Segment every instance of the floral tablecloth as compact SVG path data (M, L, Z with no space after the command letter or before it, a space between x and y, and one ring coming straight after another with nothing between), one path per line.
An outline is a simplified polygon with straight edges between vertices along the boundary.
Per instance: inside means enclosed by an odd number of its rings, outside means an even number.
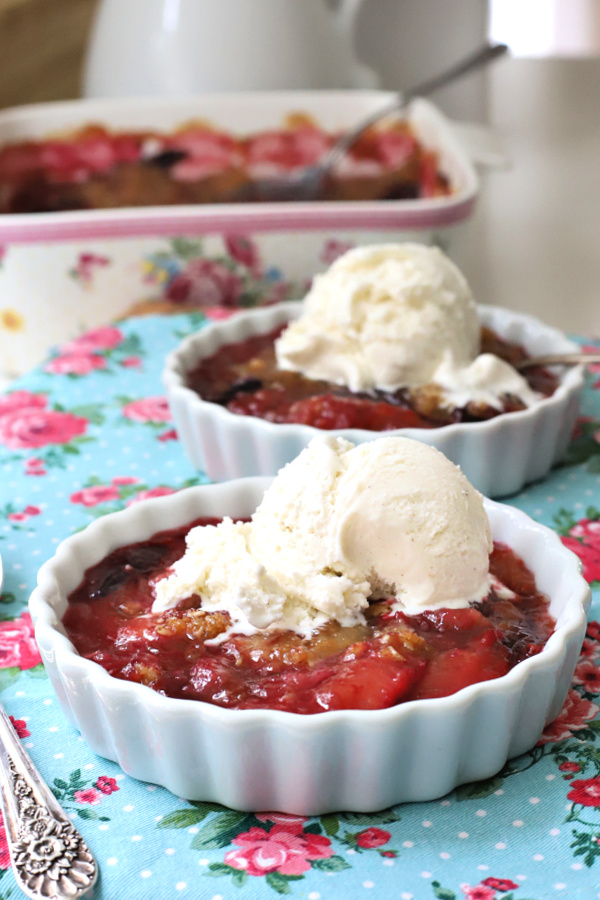
M40 663L26 606L40 564L53 553L58 542L102 514L206 480L184 458L161 387L160 374L165 354L188 333L221 310L168 317L139 318L94 331L57 350L45 364L13 384L0 398L0 549L5 575L0 602L0 685L2 699L27 750L94 852L102 874L94 896L108 900L186 897L219 899L274 897L277 893L316 900L386 897L408 900L532 900L600 897L600 625L592 620L566 706L535 748L488 781L466 785L434 803L404 805L368 815L344 813L309 819L266 811L251 815L204 803L189 803L160 788L127 778L116 765L94 755L63 716ZM600 588L600 372L589 372L581 419L565 465L509 501L556 530L583 561L585 574L594 588ZM0 832L0 899L16 895L2 828ZM600 618L600 595L596 591L591 619Z

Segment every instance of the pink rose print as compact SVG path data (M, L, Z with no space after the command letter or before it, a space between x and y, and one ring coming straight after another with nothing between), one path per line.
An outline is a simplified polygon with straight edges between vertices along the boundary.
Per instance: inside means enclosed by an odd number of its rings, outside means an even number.
M258 275L260 271L260 259L257 245L253 240L248 237L241 235L226 235L224 241L226 250L229 255L238 262L247 267L253 274Z
M125 358L121 360L120 365L126 368L136 368L142 366L142 361L140 357L135 356L131 356Z
M0 396L0 418L6 414L21 410L33 408L44 409L47 404L47 399L45 395L41 394L34 394L27 391L14 391L14 392Z
M296 833L302 830L301 826L307 821L307 818L303 816L289 814L277 812L265 812L263 813L257 813L256 818L262 822L270 822L274 824L285 825L289 825L291 830Z
M0 415L0 442L10 449L40 448L49 444L64 444L69 442L74 438L84 434L87 428L87 420L67 412L51 411L38 408L27 408Z
M110 265L110 259L106 257L91 253L80 253L78 259L77 263L71 274L85 283L91 282L94 272L98 268L102 268ZM103 168L109 168L112 164L112 158L113 154L109 151L111 162ZM96 148L96 158L98 156Z
M573 683L584 687L585 691L592 693L600 693L600 671L591 659L581 659L576 667L573 679Z
M260 828L255 827L233 839L232 843L237 847L226 854L224 860L226 864L236 869L242 870L253 876L262 876L272 872L278 872L284 875L301 875L310 869L310 860L327 858L334 855L330 840L323 836L291 830L291 825L276 825L268 832Z
M116 476L111 479L111 482L113 485L122 486L138 483L139 479L135 477L131 476Z
M355 246L353 242L342 241L335 239L328 239L325 243L321 251L320 258L322 262L329 266L345 253L350 250Z
M81 504L86 507L91 507L103 503L119 499L119 492L117 487L113 485L94 485L75 492L69 497L71 502L77 504Z
M475 886L471 886L467 884L461 885L461 888L467 900L495 900L496 894L494 889L481 883L481 884Z
M207 318L212 321L217 321L224 320L229 318L236 313L234 309L228 309L221 307L212 307L204 310Z
M86 375L95 370L106 368L106 360L102 357L95 354L77 353L79 354L72 353L58 356L51 360L43 369L50 374L69 374L81 376Z
M571 789L567 795L567 799L587 807L600 807L600 778L585 779L572 781L570 785Z
M172 488L164 486L158 486L158 487L151 489L139 491L136 495L127 501L126 506L130 506L141 501L155 497L167 496L175 492Z
M41 663L41 659L37 645L35 641L33 624L29 613L22 613L18 619L0 622L0 668L17 667L22 670L33 668Z
M8 520L15 522L21 522L25 521L30 517L24 512L14 512L7 515Z
M571 737L573 733L586 727L586 723L594 718L600 709L597 705L581 697L576 690L570 689L562 709L558 716L544 731L538 743L543 744L558 741Z
M122 409L122 413L125 417L134 421L145 423L150 422L160 423L170 421L172 417L171 412L166 397L162 396L154 396L140 399L126 404Z
M115 779L107 776L100 776L96 782L94 787L101 792L108 795L119 790L119 788Z
M356 840L357 846L367 849L371 849L379 847L386 843L390 840L391 836L390 832L376 827L371 827L357 834Z
M96 351L109 350L119 345L124 339L123 333L116 327L112 326L105 326L87 332L70 342L62 346L61 351L63 354L68 353L92 353Z
M25 461L25 474L33 476L42 476L47 474L44 460L37 458L31 458Z
M11 868L11 862L3 817L0 811L0 869L5 870Z
M226 307L235 307L243 291L243 284L241 278L222 263L218 261L202 258L191 260L186 269L172 280L167 289L167 298L173 302L192 307L208 307L222 305Z
M73 796L76 801L83 804L95 805L99 805L102 796L100 792L94 788L89 788L81 790L75 791Z
M498 891L505 892L512 890L518 889L519 885L511 880L509 879L501 879L493 877L488 877L481 882L481 884Z
M42 511L39 507L31 505L25 506L24 512L29 516L33 516L40 515Z
M28 730L26 721L21 719L16 719L11 715L9 717L12 724L19 738L22 739L31 735L31 732Z

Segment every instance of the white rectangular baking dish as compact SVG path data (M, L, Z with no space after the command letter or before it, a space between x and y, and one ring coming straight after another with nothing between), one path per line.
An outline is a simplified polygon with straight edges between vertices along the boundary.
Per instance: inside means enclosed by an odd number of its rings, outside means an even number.
M448 175L455 190L451 196L417 200L173 206L0 215L0 372L11 375L23 372L42 359L51 346L135 309L158 310L176 276L185 274L191 262L204 259L235 273L243 286L233 303L243 306L302 296L311 277L328 266L336 252L351 245L409 239L441 244L452 257L460 257L460 227L472 214L480 186L463 134L430 102L418 99L410 108L409 117L421 142L438 152L442 170ZM141 130L150 128L167 131L193 119L208 120L217 127L243 134L281 126L286 116L298 111L310 114L326 131L342 130L393 99L393 93L380 91L291 91L200 95L180 99L162 98L85 100L20 107L0 112L0 144L44 137L97 123L112 129ZM251 270L236 249L240 238L250 242L254 260Z

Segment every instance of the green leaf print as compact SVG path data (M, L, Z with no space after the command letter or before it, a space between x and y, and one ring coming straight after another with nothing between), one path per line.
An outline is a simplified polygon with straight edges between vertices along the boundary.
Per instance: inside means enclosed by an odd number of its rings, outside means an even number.
M17 667L7 667L9 668L0 669L0 692L11 686L13 684L21 677L21 670Z
M433 880L432 886L436 900L456 900L456 896L455 892L447 888L442 887L439 882Z
M480 782L475 782L463 785L457 788L455 794L457 801L462 801L474 799L482 799L490 796L503 784L503 777L496 776L492 778L484 780Z
M288 882L302 879L305 876L299 876L283 875L277 872L271 872L266 875L265 879L268 885L279 894L289 894L292 893Z
M165 829L179 829L192 827L203 821L210 812L209 810L193 809L181 809L173 812L165 816L157 825L158 828Z
M223 812L205 826L199 833L195 835L191 845L192 849L215 849L227 847L239 833L248 829L252 824L253 818L245 813L229 810Z
M364 814L360 813L348 812L339 813L339 818L346 823L361 828L376 825L388 824L399 821L401 817L391 808L379 812Z
M339 830L340 826L340 821L335 815L331 814L324 816L320 817L321 824L326 834L330 837L335 836Z
M351 868L350 864L340 856L335 855L328 858L312 860L311 863L312 868L322 871L331 873L345 870Z

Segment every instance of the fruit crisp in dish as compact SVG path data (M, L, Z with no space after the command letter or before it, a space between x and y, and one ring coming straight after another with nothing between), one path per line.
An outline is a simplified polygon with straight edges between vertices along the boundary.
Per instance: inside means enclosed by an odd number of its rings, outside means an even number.
M0 213L18 213L144 206L230 202L238 197L252 200L252 180L284 175L320 161L338 135L325 132L309 116L297 114L276 130L239 137L197 121L171 133L147 132L112 132L93 124L73 134L44 140L32 140L6 145L0 149ZM436 154L423 146L408 123L403 121L366 131L326 183L322 200L401 200L450 195L450 182L440 171Z
M555 628L546 597L537 590L532 574L510 547L493 543L482 499L458 469L437 450L405 438L388 436L356 447L342 438L317 437L272 483L250 521L203 519L178 530L161 532L148 541L121 547L87 570L80 586L72 593L62 622L77 650L116 677L145 684L167 696L200 700L231 709L266 708L308 714L340 709L383 709L409 700L448 696L471 684L501 677L519 662L540 652Z
M513 367L528 355L523 347L504 340L479 324L476 305L463 275L439 249L416 244L392 244L353 249L337 260L325 274L316 276L297 320L273 332L221 347L216 353L201 360L186 376L186 384L205 400L222 405L234 413L260 417L270 421L306 424L323 429L358 428L379 431L410 427L431 428L458 422L478 421L524 409L555 391L559 379L545 368L531 367L523 377Z

